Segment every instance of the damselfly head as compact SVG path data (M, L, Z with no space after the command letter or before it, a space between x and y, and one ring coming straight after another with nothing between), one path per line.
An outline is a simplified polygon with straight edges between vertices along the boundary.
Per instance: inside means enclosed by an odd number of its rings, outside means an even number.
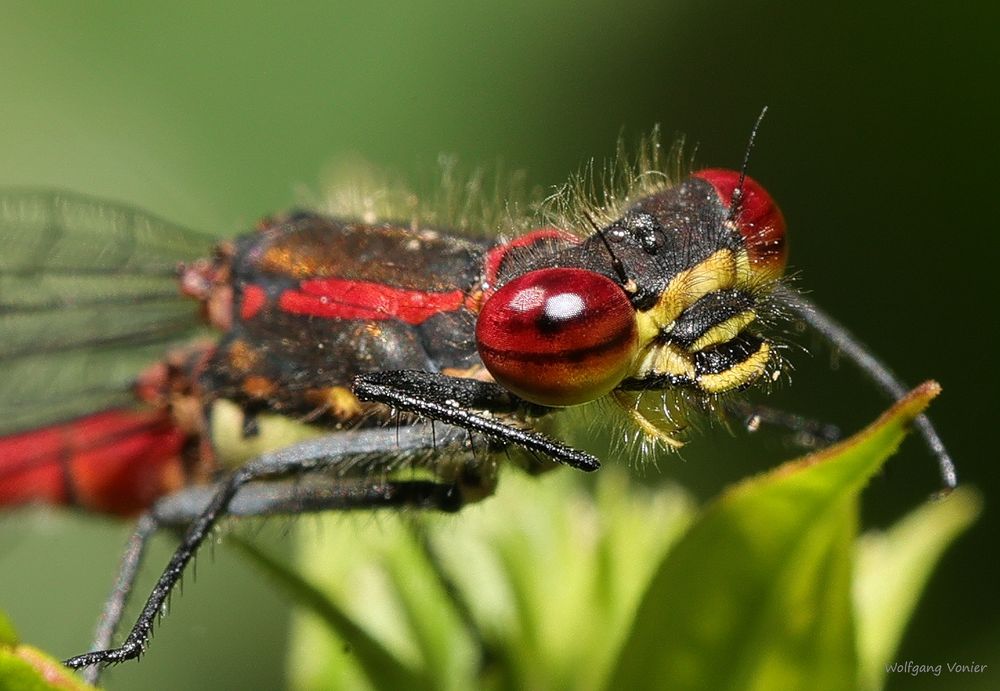
M584 204L576 213L560 207L561 222L582 218L591 229L570 228L580 239L551 252L528 258L498 281L502 286L487 299L478 318L477 339L482 360L496 380L528 401L551 406L577 405L611 393L651 436L663 436L670 444L687 424L684 408L715 409L714 400L762 381L770 382L781 369L781 358L768 332L772 318L769 294L781 277L786 263L785 222L780 210L762 186L739 171L704 169L675 182L666 172L648 167L659 161L657 142L646 143L638 163L613 168L619 186L624 178L631 180L631 189L608 190L597 197L576 195Z

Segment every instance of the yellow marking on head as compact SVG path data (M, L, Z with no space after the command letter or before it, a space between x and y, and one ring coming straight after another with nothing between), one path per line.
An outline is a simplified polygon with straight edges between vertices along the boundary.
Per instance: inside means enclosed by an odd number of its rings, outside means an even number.
M760 284L762 273L759 267L755 269L745 248L736 252L736 280L735 285L745 288Z
M673 419L665 413L662 407L651 408L643 403L644 392L631 392L615 391L611 394L614 399L626 412L645 437L674 449L682 447L685 442L673 436L681 430Z
M765 373L771 354L770 345L764 340L756 352L751 355L745 360L724 371L713 374L703 374L697 378L697 383L706 393L721 393L735 389L751 382L760 377Z
M633 376L640 378L651 375L670 375L683 376L693 380L696 375L692 355L674 344L666 343L655 345L648 349L636 368Z
M636 360L635 377L650 372L675 374L693 377L693 363L681 350L665 350L665 346L654 343L661 333L666 332L681 313L701 298L713 292L730 288L741 284L742 276L749 278L749 261L745 251L735 252L729 249L723 249L714 253L703 261L677 274L668 284L655 305L650 309L636 313L639 338L640 355Z
M714 253L703 261L679 273L669 282L656 304L648 310L637 313L641 344L647 344L676 319L681 313L707 294L736 286L741 254L745 260L745 252L736 253L726 248Z
M745 310L710 328L689 347L689 351L696 352L711 346L729 341L735 338L750 324L756 319L756 313L752 310Z
M685 442L676 438L671 436L662 430L653 422L641 412L633 408L629 408L628 413L644 435L675 449L683 447Z

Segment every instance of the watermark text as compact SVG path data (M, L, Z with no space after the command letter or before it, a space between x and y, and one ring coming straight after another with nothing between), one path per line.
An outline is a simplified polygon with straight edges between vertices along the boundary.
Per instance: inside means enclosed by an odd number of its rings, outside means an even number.
M887 674L906 674L912 676L929 675L938 677L944 674L973 674L984 673L988 671L989 665L973 661L969 662L954 662L929 664L925 663L918 663L912 660L902 662L895 662L887 664L885 668Z

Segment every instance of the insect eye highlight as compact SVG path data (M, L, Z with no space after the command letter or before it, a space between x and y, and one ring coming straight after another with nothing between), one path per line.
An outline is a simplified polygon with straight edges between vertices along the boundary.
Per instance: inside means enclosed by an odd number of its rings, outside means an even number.
M510 281L494 293L483 306L477 322L476 341L481 360L496 381L525 400L549 406L570 406L593 400L611 391L630 373L638 347L638 330L634 308L623 290L609 278L587 270L570 268L554 268L531 271Z

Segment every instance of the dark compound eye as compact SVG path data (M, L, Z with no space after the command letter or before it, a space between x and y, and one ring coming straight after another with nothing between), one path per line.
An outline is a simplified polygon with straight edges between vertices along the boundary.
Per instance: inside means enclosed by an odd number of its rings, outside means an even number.
M596 399L612 390L630 372L638 346L638 332L634 308L621 288L606 276L580 269L556 268L529 272L507 283L489 298L480 312L476 330L478 350L484 364L496 381L526 400L548 406L569 406Z
M761 274L775 278L781 275L787 262L786 226L782 213L768 192L758 183L750 177L744 177L738 212L734 219L743 238L753 269ZM691 175L706 181L714 187L724 207L731 207L734 193L740 181L740 172L722 169L705 169Z

